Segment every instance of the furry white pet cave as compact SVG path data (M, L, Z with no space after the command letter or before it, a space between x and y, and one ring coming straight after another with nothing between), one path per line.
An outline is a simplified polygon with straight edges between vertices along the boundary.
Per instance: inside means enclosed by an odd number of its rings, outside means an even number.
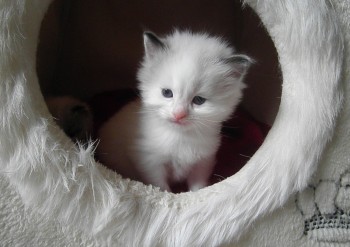
M166 193L134 181L123 180L116 174L97 164L93 158L93 147L77 148L55 124L47 109L40 91L35 68L36 50L40 25L50 0L0 0L0 163L1 171L0 188L1 192L0 211L0 246L218 246L228 244L242 246L349 246L350 242L350 87L349 82L350 68L350 2L346 0L329 1L325 0L250 0L246 1L258 14L274 42L278 53L283 79L282 100L277 118L263 145L239 173L219 183L194 193L173 194Z

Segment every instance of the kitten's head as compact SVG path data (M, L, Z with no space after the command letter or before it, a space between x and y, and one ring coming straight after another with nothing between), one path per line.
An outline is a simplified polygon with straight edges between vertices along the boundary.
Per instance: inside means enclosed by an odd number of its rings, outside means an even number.
M233 49L220 39L216 37L211 37L206 34L195 34L188 32L175 31L174 33L163 38L159 38L151 32L144 32L144 38L145 56L138 72L139 88L141 92L143 105L148 111L154 114L164 121L180 128L188 128L192 127L201 128L220 126L221 122L228 119L241 98L244 86L243 79L252 61L248 56L235 54Z

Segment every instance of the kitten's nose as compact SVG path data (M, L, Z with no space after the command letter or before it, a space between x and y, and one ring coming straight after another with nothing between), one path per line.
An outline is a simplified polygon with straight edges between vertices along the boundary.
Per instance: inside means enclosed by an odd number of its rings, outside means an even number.
M174 113L174 119L177 121L179 121L187 117L187 112L182 110L183 111L178 111Z

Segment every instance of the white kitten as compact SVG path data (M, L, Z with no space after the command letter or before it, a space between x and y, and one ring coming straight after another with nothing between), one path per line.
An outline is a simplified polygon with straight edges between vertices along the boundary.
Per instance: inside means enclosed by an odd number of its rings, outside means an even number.
M234 54L234 49L217 37L211 37L206 34L194 34L190 32L177 31L162 39L149 32L144 33L145 56L138 72L139 88L142 98L126 106L103 125L99 132L100 143L98 147L99 160L113 167L122 175L158 186L162 189L170 191L169 181L186 181L191 190L197 190L207 185L208 180L215 164L215 156L220 143L220 131L222 122L228 119L241 98L242 90L245 86L242 80L252 60L247 56Z

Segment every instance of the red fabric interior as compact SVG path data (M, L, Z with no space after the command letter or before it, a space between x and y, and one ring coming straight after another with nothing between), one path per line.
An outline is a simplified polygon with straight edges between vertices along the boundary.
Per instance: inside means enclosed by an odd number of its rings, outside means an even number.
M239 106L232 118L223 124L222 133L222 142L217 155L217 163L212 175L210 182L212 184L220 181L234 174L243 167L250 158L261 145L270 127L255 120L244 110ZM94 115L94 126L95 134L97 129L124 105L136 97L138 92L130 90L119 90L117 91L112 91L100 94L92 98L89 102ZM172 186L173 192L180 192L188 190L184 184L176 184ZM108 167L108 163L104 165Z

